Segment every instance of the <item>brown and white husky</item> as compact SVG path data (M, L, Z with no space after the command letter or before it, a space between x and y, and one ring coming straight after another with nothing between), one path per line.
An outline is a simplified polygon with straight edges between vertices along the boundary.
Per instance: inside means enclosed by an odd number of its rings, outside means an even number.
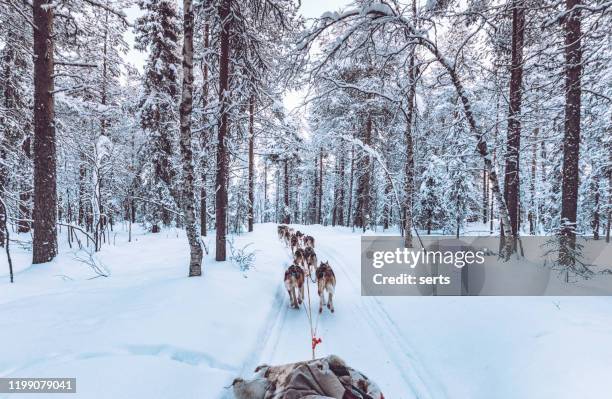
M307 235L305 237L304 235L303 241L305 246L308 247L314 248L315 246L315 241L314 237Z
M304 295L304 273L303 269L299 266L294 264L289 267L285 272L284 277L284 282L290 298L290 303L291 307L298 308L303 301Z
M294 255L294 264L300 266L306 271L306 265L305 252L303 249L299 248L295 250Z
M305 266L306 271L308 275L309 275L314 272L317 266L317 256L313 248L309 247L306 247L303 251L303 255Z
M277 229L279 240L281 240L284 238L285 232L288 228L288 226L284 225L279 225L277 228Z
M327 306L333 314L334 310L333 301L333 297L335 289L336 281L335 275L333 271L328 262L321 262L320 266L317 268L316 273L318 292L320 299L319 313L321 313L325 303L324 294L326 290L328 294L328 299Z
M299 240L296 234L292 234L290 241L290 245L292 253L295 254L296 250L300 248L300 245Z

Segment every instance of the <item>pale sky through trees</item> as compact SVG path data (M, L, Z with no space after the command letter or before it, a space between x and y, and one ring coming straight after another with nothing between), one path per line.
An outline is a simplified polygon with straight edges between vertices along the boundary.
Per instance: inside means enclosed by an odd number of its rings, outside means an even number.
M351 2L348 0L303 0L300 9L302 15L306 18L315 18L327 11L340 9L348 5ZM141 71L146 59L146 55L138 50L134 49L134 35L131 29L126 32L125 38L130 47L130 49L126 57L127 61L133 64ZM132 23L142 14L137 4L125 10L129 21Z
M350 4L350 0L302 0L300 10L302 15L308 19L318 17L327 11L332 11L340 9ZM141 72L146 61L146 54L135 49L134 46L134 35L131 29L126 32L125 37L130 49L126 56L126 60L135 66ZM288 92L284 98L284 104L289 112L302 104L305 95L305 91L301 90L296 92ZM137 4L125 10L129 20L132 24L141 13Z

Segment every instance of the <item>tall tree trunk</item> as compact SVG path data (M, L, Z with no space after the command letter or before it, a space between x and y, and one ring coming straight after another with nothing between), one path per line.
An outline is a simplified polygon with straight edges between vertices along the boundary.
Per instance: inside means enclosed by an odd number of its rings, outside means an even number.
M353 143L351 150L351 158L349 183L348 200L347 215L346 226L351 226L352 206L353 195L354 175L354 167L355 147Z
M293 212L293 219L292 219L294 223L300 223L299 214L300 201L299 200L299 183L300 185L299 177L295 176L292 176L293 178L290 183L290 187L294 188L291 194L290 201L293 205L289 207Z
M612 170L612 166L608 169L608 203L606 234L606 243L610 243L612 218ZM612 163L610 161L610 166ZM612 158L612 155L609 156Z
M358 180L358 184L356 196L356 205L354 223L355 226L360 227L365 231L369 221L371 201L370 194L370 157L369 152L363 151L359 169L361 173ZM363 143L366 147L371 145L372 122L371 116L368 114L363 136Z
M482 175L482 214L483 222L485 226L488 221L488 186L487 171L485 166L483 164Z
M202 90L202 106L204 111L203 124L203 128L200 136L201 148L203 152L208 151L208 146L210 135L209 129L207 128L208 120L206 116L206 109L208 105L209 85L208 77L209 73L208 61L205 56L202 62L203 89ZM201 156L202 184L200 194L200 234L203 236L207 236L207 186L206 188L209 164L208 166L209 154L204 154ZM207 51L209 47L209 27L208 20L205 20L203 30L204 51Z
M490 198L490 209L489 216L490 230L490 234L494 234L494 223L495 219L496 219L494 214L495 198L494 194L491 189ZM494 147L493 152L493 165L495 164L496 160L496 150ZM487 171L488 174L488 170L486 167L486 163L485 168ZM490 184L490 179L489 181L489 186Z
M579 180L579 162L580 128L582 51L581 44L581 20L578 8L582 0L566 0L566 9L568 13L565 19L565 91L566 95L563 152L562 195L561 213L560 246L559 263L573 269L575 263L573 252L576 240L576 223Z
M19 195L19 216L21 220L17 222L17 228L19 233L26 233L30 231L31 222L27 221L31 218L31 210L29 204L31 196L29 191L21 191Z
M594 200L591 224L593 235L594 240L599 240L600 214L600 196L599 189L600 191L599 178L599 173L596 173L591 183L591 190L593 194Z
M189 276L198 276L202 274L201 268L203 252L199 239L196 221L195 202L194 172L192 142L191 122L193 99L193 32L194 28L193 7L191 0L183 0L183 22L184 34L182 55L183 77L181 102L180 107L180 146L182 158L183 184L181 199L183 207L185 227L190 248Z
M207 236L207 196L206 183L208 175L205 170L202 174L202 185L200 193L200 232L201 236Z
M383 230L389 229L390 223L392 204L388 198L391 191L391 186L388 177L385 184L384 189L384 195L383 218Z
M339 159L335 160L333 179L334 185L333 185L332 218L332 226L336 226L337 222L337 205L339 194L338 180L339 172Z
M221 21L220 42L219 73L219 87L220 119L218 133L216 189L216 261L226 261L226 241L227 219L228 197L228 179L229 157L227 149L226 137L228 132L229 92L229 72L230 40L232 25L230 13L231 4L232 0L221 0L219 7L219 16Z
M103 165L103 159L99 159L100 165L96 165L96 173L97 181L94 183L96 200L98 207L99 218L97 222L102 233L103 238L109 216L105 213L102 193L104 181L102 173ZM108 101L108 25L109 11L105 10L105 29L103 42L102 65L101 94L100 101L104 109ZM100 134L103 136L107 136L108 121L103 113L100 119Z
M516 242L519 230L519 226L520 164L519 160L520 152L521 124L520 117L522 97L523 53L525 18L525 13L523 0L512 0L512 35L511 74L509 88L509 102L508 123L507 142L504 183L504 196L509 216L510 228L512 235L510 248L514 252L516 248Z
M6 188L8 177L7 169L6 164L7 153L6 149L3 144L0 150L0 196L2 197L2 201L0 201L0 247L4 247L5 244L6 234L5 235L7 221L4 215L8 213L5 209L6 198L4 195Z
M528 216L530 232L530 235L535 235L537 223L536 188L537 160L537 140L539 132L539 128L536 127L534 130L534 136L532 146L531 162L530 181L530 207Z
M34 57L34 144L33 148L34 160L34 200L33 217L34 221L33 248L33 263L44 263L52 260L57 255L57 241L56 220L57 216L56 169L56 149L54 115L54 101L53 97L54 85L53 77L54 73L53 35L52 31L54 8L49 0L33 0L33 22L36 27L33 31Z
M84 198L86 194L85 189L86 169L85 158L83 152L80 152L79 163L79 180L78 187L79 191L78 206L78 224L82 226L86 224L86 206Z
M7 201L5 194L8 184L8 149L12 147L12 140L10 140L10 130L6 128L6 120L3 114L0 114L0 197L4 200L0 204L0 246L4 247L6 236L5 232L7 221L3 215L8 214L4 208ZM15 107L14 100L15 94L11 84L9 83L12 73L12 67L15 63L15 55L13 49L13 36L10 28L4 38L6 42L3 49L4 55L2 60L0 60L4 67L0 72L0 93L4 93L2 101L4 110L9 112Z
M263 183L263 208L261 214L261 221L264 223L268 222L268 200L267 196L268 184L267 178L268 174L268 163L266 159L264 159Z
M26 233L30 231L31 226L31 222L26 221L32 217L31 213L32 213L30 205L31 195L31 184L24 184L23 181L19 195L19 218L22 219L17 222L17 231L20 233ZM31 160L32 155L31 152L31 138L27 137L23 142L21 147L23 154L27 160Z
M404 184L404 200L402 213L403 215L403 224L402 228L404 235L404 248L413 248L412 226L413 224L413 216L412 212L414 187L414 156L413 135L414 103L416 91L415 52L417 48L413 47L410 52L408 63L408 74L409 86L407 102L405 137L405 147ZM412 0L413 24L417 25L417 9L416 0Z
M289 176L288 159L284 159L284 200L283 217L284 215L283 224L290 224L291 222L290 212L289 195Z
M319 157L319 182L318 187L317 210L317 223L322 225L322 221L323 217L322 215L323 185L323 151L321 147Z
M342 226L345 225L344 220L344 212L345 190L345 158L342 154L339 161L339 178L338 187L339 185L338 193L337 210L336 208L337 218L337 223ZM344 151L341 153L344 154Z
M253 94L251 94L249 102L249 128L248 151L248 213L247 217L248 221L248 231L253 232L254 214L254 203L255 199L254 194L254 116L255 98Z
M318 157L314 157L313 174L313 187L312 198L310 216L311 224L316 224L318 219L317 210L318 186L319 182L318 175Z
M413 49L410 56L409 63L409 81L410 83L407 102L405 138L405 156L406 156L404 168L405 173L404 182L404 197L403 212L404 218L403 222L404 240L404 244L405 248L413 248L412 226L413 218L412 212L414 185L414 159L413 136L412 130L413 126L414 100L416 91L415 56Z
M107 103L107 88L108 84L107 80L108 72L108 64L107 60L108 48L108 22L109 12L107 9L105 12L105 26L103 46L102 69L101 92L101 103L104 107ZM100 120L101 135L106 135L107 121L103 114Z
M275 204L275 214L276 220L275 218L276 223L284 223L284 213L283 215L283 219L281 219L280 214L281 216L280 205L281 201L280 194L281 183L280 172L280 168L277 167L275 175L276 175L276 183Z

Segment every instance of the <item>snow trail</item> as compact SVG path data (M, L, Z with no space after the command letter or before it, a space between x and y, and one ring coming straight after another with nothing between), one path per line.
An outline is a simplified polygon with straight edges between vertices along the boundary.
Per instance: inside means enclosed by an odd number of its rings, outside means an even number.
M319 262L329 260L337 279L336 291L334 296L335 314L324 307L322 314L318 313L319 301L316 284L307 279L310 288L313 324L318 325L317 336L323 339L317 347L316 356L321 357L331 354L336 354L377 382L387 397L402 399L436 399L445 397L439 389L431 391L430 383L431 379L386 314L383 308L372 298L361 296L359 255L354 242L347 246L346 253L339 251L338 230L327 231L321 226L293 226L307 234L315 237L315 249ZM266 322L266 326L260 333L260 345L244 368L244 372L252 371L257 364L282 364L311 359L311 339L309 322L305 310L308 302L307 289L305 289L305 302L299 310L290 308L287 294L280 277L292 258L291 251L279 241L287 255L287 262L279 268L279 286L282 292L281 301L277 297L278 314ZM359 236L342 236L342 240L359 240Z

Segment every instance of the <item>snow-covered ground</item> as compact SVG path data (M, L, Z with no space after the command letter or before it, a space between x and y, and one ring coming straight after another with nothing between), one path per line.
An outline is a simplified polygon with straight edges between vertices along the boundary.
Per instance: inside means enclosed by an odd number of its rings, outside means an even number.
M29 266L30 253L13 246L13 255L17 270L15 285L8 284L6 259L0 260L0 377L77 377L77 394L68 398L232 398L228 387L234 377L249 374L255 365L305 360L310 357L310 332L305 310L290 310L282 282L283 273L290 260L290 252L277 240L275 224L257 224L253 233L235 237L236 248L251 243L256 252L255 268L244 272L230 262L216 263L212 253L205 259L204 278L187 278L188 249L182 232L168 229L159 234L136 234L132 243L128 243L126 231L118 231L113 245L106 245L96 258L111 272L110 276L90 279L95 275L87 264L75 258L89 259L84 252L78 253L62 245L59 258L49 264ZM316 238L316 249L320 260L329 260L337 278L334 315L325 309L316 323L323 342L317 347L317 355L337 354L380 384L387 398L606 398L609 394L608 376L612 374L612 299L608 297L360 297L360 235L345 228L299 226L302 230ZM319 303L313 294L313 307Z

